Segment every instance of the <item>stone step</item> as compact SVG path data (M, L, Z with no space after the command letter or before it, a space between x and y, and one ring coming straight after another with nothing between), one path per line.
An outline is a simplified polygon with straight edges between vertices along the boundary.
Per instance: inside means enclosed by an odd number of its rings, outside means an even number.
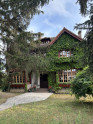
M48 91L49 93L48 88L37 88L36 92L39 93L48 93Z

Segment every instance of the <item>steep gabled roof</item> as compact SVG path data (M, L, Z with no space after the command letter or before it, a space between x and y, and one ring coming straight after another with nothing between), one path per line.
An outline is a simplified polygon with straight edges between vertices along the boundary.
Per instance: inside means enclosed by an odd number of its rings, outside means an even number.
M72 36L73 37L79 40L80 41L83 39L81 38L75 34L64 27L62 31L48 44L51 45L56 42L57 39L65 32Z

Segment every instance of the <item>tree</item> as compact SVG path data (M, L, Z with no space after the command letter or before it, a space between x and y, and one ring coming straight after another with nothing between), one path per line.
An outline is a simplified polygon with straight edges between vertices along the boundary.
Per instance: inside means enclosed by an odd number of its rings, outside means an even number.
M20 32L26 29L31 19L35 14L38 14L43 11L40 11L40 7L41 7L49 2L49 0L1 0L0 3L0 30L1 40L2 38L3 42L7 42L7 43L12 41L13 38Z
M85 97L88 95L86 94L91 95L93 96L93 0L79 0L76 2L79 2L80 6L81 15L82 13L84 16L87 15L89 16L89 20L88 20L81 24L77 24L75 27L75 28L80 30L84 29L87 30L85 38L84 38L80 44L84 51L84 55L82 59L84 61L81 61L85 64L83 65L86 66L88 65L89 67L84 69L83 71L79 72L76 76L76 77L72 82L72 92L75 94L76 98L79 98L83 96Z
M2 71L3 65L1 54L1 50L0 53L0 87L2 83L3 73Z
M88 3L93 1L91 0L77 0L77 4L78 2L80 6L80 10L81 14L85 15L86 14L87 14Z
M75 27L76 29L80 29L80 30L84 29L87 30L86 36L82 43L84 47L84 52L86 57L87 57L86 61L87 59L87 64L89 65L89 69L92 75L93 78L93 1L92 0L88 0L82 1L84 0L78 0L78 1L80 5L81 14L86 15L90 16L89 17L89 18L90 19L85 22L81 24L77 24Z
M30 20L32 19L35 14L38 14L42 12L40 9L40 7L45 6L43 5L48 4L49 0L1 0L0 3L0 38L5 45L7 46L6 49L7 49L4 53L6 57L7 65L6 64L7 70L8 73L11 69L19 71L27 69L29 67L25 67L28 65L29 62L31 66L34 67L36 61L34 61L34 60L36 57L32 55L32 57L29 53L29 49L30 50L36 47L38 45L34 45L37 43L33 41L34 34L33 33L25 32L26 29L29 24ZM38 60L40 63L40 56ZM31 64L32 59L33 61Z

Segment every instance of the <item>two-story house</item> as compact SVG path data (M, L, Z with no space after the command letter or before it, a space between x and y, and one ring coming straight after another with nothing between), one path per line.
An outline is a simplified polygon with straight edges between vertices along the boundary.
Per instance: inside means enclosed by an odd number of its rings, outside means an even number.
M78 35L77 35L68 30L69 29L64 28L63 29L56 37L52 38L48 38L46 37L41 39L41 46L44 47L42 46L48 47L48 53L47 51L46 56L52 58L51 61L49 68L47 72L41 72L37 73L33 71L34 72L29 73L29 81L27 81L26 76L26 72L23 72L23 74L18 76L13 76L13 83L11 84L11 88L15 88L15 87L19 88L23 87L24 88L26 83L29 87L36 85L35 86L38 88L48 88L50 86L54 86L56 83L60 85L62 88L63 84L69 84L70 80L72 80L75 76L78 70L82 68L82 66L79 60L82 53L82 49L80 48L79 44L82 40L80 32L81 33L80 31Z

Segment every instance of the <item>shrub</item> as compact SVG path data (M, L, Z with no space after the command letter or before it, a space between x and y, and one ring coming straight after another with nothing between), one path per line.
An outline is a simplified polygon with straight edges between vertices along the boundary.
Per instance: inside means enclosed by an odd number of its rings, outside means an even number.
M1 87L3 75L3 74L0 70L0 87Z
M8 78L7 74L6 76L5 74L2 79L2 81L1 88L3 92L7 91L9 87Z
M76 97L78 99L83 96L84 97L86 97L88 95L86 94L91 95L93 96L93 80L92 82L91 77L87 66L86 69L85 67L83 71L82 69L82 71L77 73L76 78L70 83L72 83L71 87L73 95L74 93Z

